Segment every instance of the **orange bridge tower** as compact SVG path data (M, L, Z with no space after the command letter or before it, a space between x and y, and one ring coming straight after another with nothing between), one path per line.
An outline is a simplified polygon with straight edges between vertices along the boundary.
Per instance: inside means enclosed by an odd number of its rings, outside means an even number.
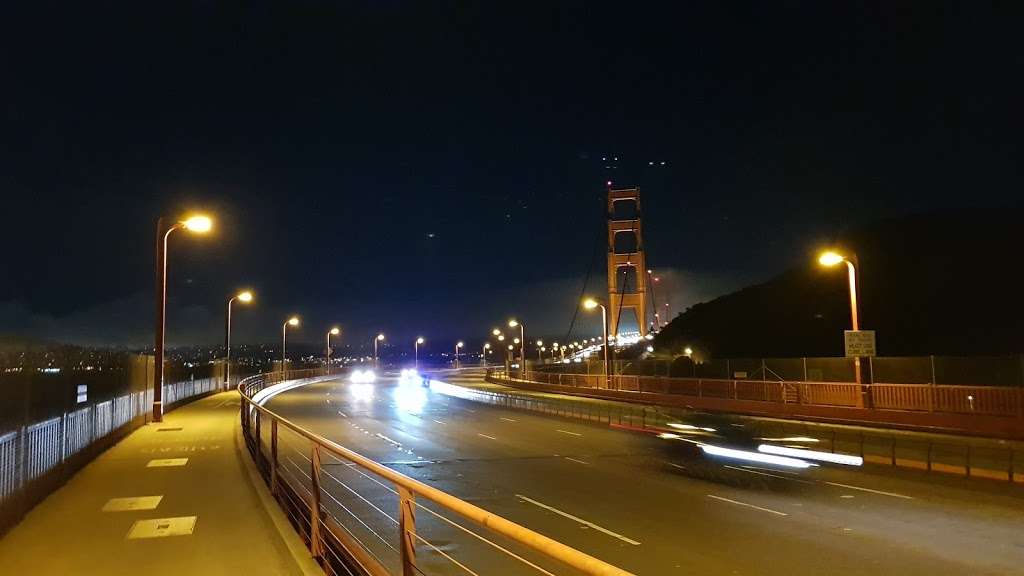
M619 189L609 188L607 198L607 217L608 235L607 256L609 335L618 335L623 313L631 312L635 317L641 337L647 334L647 305L646 266L641 219L640 188L627 188Z

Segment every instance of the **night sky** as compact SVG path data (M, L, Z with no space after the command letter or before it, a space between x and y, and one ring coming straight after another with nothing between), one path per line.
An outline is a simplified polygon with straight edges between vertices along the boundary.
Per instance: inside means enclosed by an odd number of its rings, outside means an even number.
M642 188L649 265L662 272L674 310L775 275L844 229L885 217L927 211L1020 205L1021 55L1017 18L965 4L760 3L755 5L599 3L434 3L384 2L188 2L12 7L5 9L2 108L3 259L0 268L0 331L75 343L133 345L151 342L154 218L204 208L216 217L216 234L201 238L175 233L171 245L168 336L171 345L220 342L223 302L238 287L253 287L259 304L236 314L236 342L274 341L286 314L302 314L306 326L295 337L315 341L335 322L358 344L381 329L400 342L420 334L444 350L453 339L478 337L509 316L521 317L533 333L565 334L592 262L591 291L603 290L603 197L606 181ZM583 329L597 333L597 320L587 315Z

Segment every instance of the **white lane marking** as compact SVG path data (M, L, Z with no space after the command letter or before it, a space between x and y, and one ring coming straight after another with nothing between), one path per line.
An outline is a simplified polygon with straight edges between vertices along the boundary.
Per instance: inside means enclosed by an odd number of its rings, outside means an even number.
M396 440L392 439L387 436L380 433L375 433L374 435L379 438L391 444L400 450L402 448L402 444Z
M749 473L759 475L789 480L802 483L811 484L812 482L791 477L792 476L786 476L753 470L741 467L737 467L726 465L723 467L730 469Z
M856 486L833 482L826 481L825 483L834 486L852 489L872 493L894 497L904 499L914 499L914 497L906 495L867 488Z
M583 434L574 432L558 429L556 429L556 431L562 433L575 436L583 436L581 435Z
M792 473L781 470L774 469L748 465L744 465L743 468L747 469L760 470L781 474L786 475L791 475L795 477L796 473Z
M566 460L568 460L579 463L580 464L589 465L590 463L580 460L569 457L565 457Z
M343 412L339 410L338 413L341 416L345 418L348 418L348 416Z
M476 435L483 437L494 440L498 440L495 437L480 433L479 433Z
M640 545L640 542L634 540L573 515L532 499L520 494L516 494L517 497L525 501L555 513L579 523L626 542L633 545Z
M509 418L503 417L500 418L500 419L505 421L512 422L517 422L517 420Z
M707 494L707 497L717 500L726 502L774 514L781 516L788 516L787 513L765 508L751 504L738 501L710 494Z
M675 467L679 469L685 470L688 469L684 466L675 463L669 462L666 461L665 463L671 466Z

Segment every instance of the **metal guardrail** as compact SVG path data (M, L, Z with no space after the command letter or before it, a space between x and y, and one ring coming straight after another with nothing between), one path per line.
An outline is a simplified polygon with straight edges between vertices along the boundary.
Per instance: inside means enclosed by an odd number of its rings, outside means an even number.
M0 434L0 530L14 524L24 513L58 486L61 480L69 476L88 460L79 458L91 449L111 439L115 434L134 422L141 425L150 413L152 401L152 389L125 394L108 400L90 404L55 417L28 425ZM219 378L205 378L166 384L163 389L167 405L220 389Z
M527 374L527 380L548 384L575 387L739 400L751 400L787 404L834 407L858 407L858 396L863 392L865 406L879 409L958 414L972 414L1024 418L1024 388L1013 387L875 383L866 385L847 383L757 380L735 380L624 375L578 374L532 371Z
M628 576L627 572L403 474L299 426L255 402L252 397L270 384L337 373L316 369L255 375L238 384L242 400L240 419L247 445L270 490L327 574L367 574L373 576L431 574L578 574ZM479 533L441 512L451 513L485 530ZM359 433L358 425L349 421L354 433Z

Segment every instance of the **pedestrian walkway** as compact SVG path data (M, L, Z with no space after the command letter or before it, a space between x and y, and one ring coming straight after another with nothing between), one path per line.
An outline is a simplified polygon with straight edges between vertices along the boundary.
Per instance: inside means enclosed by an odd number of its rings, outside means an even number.
M4 574L168 575L195 574L213 575L316 574L321 572L266 490L252 466L242 440L238 422L239 398L235 391L211 395L166 414L163 423L146 425L132 433L81 470L65 485L45 499L0 540L0 565Z

